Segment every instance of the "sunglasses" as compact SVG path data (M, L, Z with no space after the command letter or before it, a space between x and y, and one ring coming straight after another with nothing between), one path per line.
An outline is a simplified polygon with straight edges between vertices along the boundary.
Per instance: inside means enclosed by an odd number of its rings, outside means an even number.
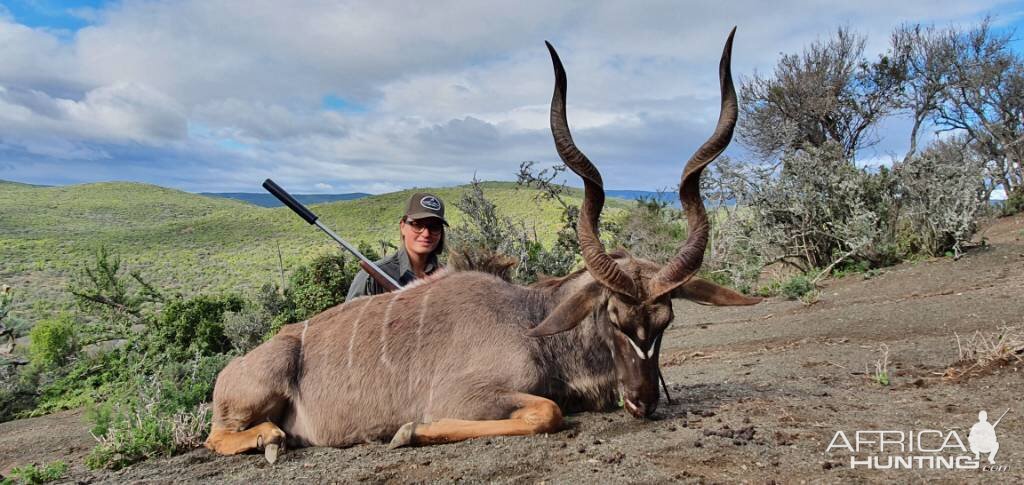
M433 234L440 234L443 230L443 223L439 221L419 221L408 219L404 222L417 234L421 233L425 230L429 230Z

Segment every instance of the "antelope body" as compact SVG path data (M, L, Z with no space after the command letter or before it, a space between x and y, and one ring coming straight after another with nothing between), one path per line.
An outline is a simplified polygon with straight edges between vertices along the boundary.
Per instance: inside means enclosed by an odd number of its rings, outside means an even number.
M563 411L612 409L621 393L627 410L639 418L651 415L658 403L658 358L662 334L673 318L672 297L719 305L753 304L759 301L693 277L700 265L707 239L707 221L698 187L700 171L728 145L736 118L736 102L729 69L732 33L721 58L722 112L716 132L689 161L682 177L680 196L687 213L691 233L674 260L663 266L619 252L605 253L596 230L604 196L599 172L572 143L565 116L565 74L554 48L549 47L556 70L556 86L551 117L556 146L564 162L585 180L585 193L578 233L587 269L527 287L516 286L489 274L474 272L443 272L392 293L361 298L330 309L306 321L285 326L274 338L228 364L218 377L214 392L214 420L207 446L222 455L262 448L272 463L283 446L339 446L390 439L393 446L451 442L479 436L534 434L558 430Z

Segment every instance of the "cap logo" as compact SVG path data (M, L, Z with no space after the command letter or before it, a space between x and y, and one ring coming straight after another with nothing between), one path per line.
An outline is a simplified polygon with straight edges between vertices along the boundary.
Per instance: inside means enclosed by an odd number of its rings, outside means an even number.
M441 203L436 197L432 196L426 196L420 199L420 205L427 209L434 211L437 211L441 209Z

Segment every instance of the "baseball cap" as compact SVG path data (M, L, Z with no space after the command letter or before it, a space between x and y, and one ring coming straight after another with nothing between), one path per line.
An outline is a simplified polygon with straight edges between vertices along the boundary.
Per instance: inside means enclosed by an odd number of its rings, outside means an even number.
M409 219L416 220L431 218L439 218L446 226L448 223L444 217L444 203L437 197L428 193L415 193L409 199L405 213L405 217Z

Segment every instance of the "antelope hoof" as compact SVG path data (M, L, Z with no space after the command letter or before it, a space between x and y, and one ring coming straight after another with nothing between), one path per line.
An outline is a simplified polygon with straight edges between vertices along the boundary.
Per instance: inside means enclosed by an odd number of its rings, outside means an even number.
M272 465L277 461L279 455L280 449L280 445L271 443L265 446L264 454L267 461Z
M409 446L413 444L413 440L416 423L414 422L409 422L402 426L395 434L389 445L389 449L394 449L406 446Z

